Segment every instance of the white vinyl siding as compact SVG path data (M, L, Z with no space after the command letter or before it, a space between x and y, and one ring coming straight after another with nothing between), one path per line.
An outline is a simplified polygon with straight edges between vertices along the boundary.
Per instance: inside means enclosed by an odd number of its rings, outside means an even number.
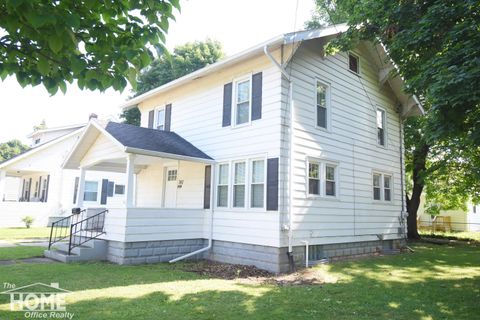
M323 57L311 46L303 45L297 50L294 60L286 67L292 75L294 108L294 139L292 200L293 204L293 223L294 245L302 245L301 241L307 239L311 245L319 244L377 240L375 234L384 234L386 239L397 239L403 237L398 231L400 227L398 218L402 209L400 179L394 179L394 175L400 175L400 125L399 116L393 106L397 104L396 99L387 86L380 88L378 81L378 70L371 58L368 51L361 46L357 51L361 57L361 78L348 69L348 53L343 52ZM326 179L320 168L317 178L309 173L309 162L321 164L324 158L338 164L336 168L335 196L323 196L326 192L320 189L315 195L309 191L309 176L315 179ZM328 130L320 130L316 124L316 112L313 107L316 103L316 85L319 78L325 83L329 84L331 105L329 117L330 121ZM391 176L391 201L373 201L372 173L374 169L381 173L386 172ZM378 148L377 137L376 114L377 106L382 106L385 113L386 130L385 136L386 146ZM289 84L285 79L283 87L284 106L288 108L288 94ZM282 244L288 244L288 237L283 233ZM287 151L284 156L284 163L289 161ZM285 137L288 137L288 127L284 127ZM322 182L319 189L326 188L326 184ZM383 189L381 197L385 197Z

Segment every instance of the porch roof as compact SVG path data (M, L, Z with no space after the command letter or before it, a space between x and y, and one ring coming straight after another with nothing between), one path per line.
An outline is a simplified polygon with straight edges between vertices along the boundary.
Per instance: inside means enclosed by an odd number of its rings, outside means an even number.
M110 122L104 127L94 120L92 120L85 129L84 132L68 156L63 164L63 168L68 169L76 169L83 166L92 168L103 164L113 165L112 163L121 161L114 166L125 165L125 159L128 154L135 154L144 157L153 157L207 163L215 163L213 159L176 133L139 127L133 125ZM141 161L137 161L136 165L142 165Z
M109 122L105 129L110 135L128 149L132 150L133 149L170 154L209 160L213 160L213 159L176 133L167 131L151 129L127 124L122 124L113 122Z

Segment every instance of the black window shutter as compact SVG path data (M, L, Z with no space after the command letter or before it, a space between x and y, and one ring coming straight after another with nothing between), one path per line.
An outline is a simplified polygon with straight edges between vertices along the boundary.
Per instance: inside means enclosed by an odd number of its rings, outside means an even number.
M223 127L230 126L231 124L232 94L232 83L224 84L223 108L223 114L222 125Z
M108 183L108 187L107 196L109 197L113 197L114 189L114 182L110 181Z
M46 190L45 188L46 192L45 190L44 202L47 202L48 201L49 185L50 175L47 175L47 178L45 184L46 182Z
M101 199L100 204L105 205L107 203L108 185L108 180L106 179L102 179L101 195Z
M252 106L251 121L261 119L262 115L262 72L261 72L254 74L252 77Z
M171 114L172 104L167 104L165 108L165 125L164 130L166 131L170 131L171 129Z
M76 177L75 180L74 187L73 204L76 204L77 199L77 195L79 186L79 177Z
M274 211L278 210L278 191L279 183L278 179L279 165L279 158L272 158L267 160L267 210Z
M154 112L156 111L152 110L151 110L148 115L148 128L153 128L154 126Z
M204 209L210 209L210 204L211 184L211 165L207 165L209 166L205 166L205 170L204 187Z
M22 190L21 200L24 201L25 201L24 196L25 198L25 189L26 181L27 180L23 179Z
M28 196L27 201L30 202L31 196L32 182L32 178L29 178L29 185Z

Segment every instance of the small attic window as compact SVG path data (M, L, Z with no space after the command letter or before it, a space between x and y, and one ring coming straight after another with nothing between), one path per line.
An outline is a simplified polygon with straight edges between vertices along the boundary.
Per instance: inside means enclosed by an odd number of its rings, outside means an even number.
M358 56L355 55L351 53L350 52L348 56L349 70L358 74L359 74L359 60Z

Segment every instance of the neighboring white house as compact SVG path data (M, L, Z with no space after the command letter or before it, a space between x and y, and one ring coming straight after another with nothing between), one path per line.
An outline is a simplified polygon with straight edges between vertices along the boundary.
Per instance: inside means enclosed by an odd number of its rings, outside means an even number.
M34 226L45 226L56 217L69 216L75 203L79 177L77 170L62 170L62 164L83 131L86 124L38 130L29 135L32 140L32 149L0 164L0 227L16 227L23 226L22 218L26 216L34 217ZM108 172L90 172L86 179L85 194L85 205L96 207L107 204L122 204L124 191L124 175ZM101 187L107 183L106 189Z
M459 209L455 210L441 210L439 216L432 216L426 213L425 212L425 197L422 196L419 208L417 214L417 220L419 228L423 228L428 230L443 231L456 231L460 232L465 231L480 231L480 205L474 204L470 200L467 204L467 211Z
M422 115L423 111L416 98L403 92L403 80L390 72L393 68L382 46L361 42L353 51L327 56L324 52L325 43L347 28L343 25L323 29L285 34L159 87L130 100L122 106L123 111L137 105L141 112L141 127L111 123L104 127L92 120L64 163L64 168L78 171L80 181L79 194L84 190L84 177L94 170L124 172L126 186L125 205L107 204L104 239L108 244L106 259L121 264L147 263L170 260L204 247L196 256L231 263L251 264L276 272L287 271L290 263L304 264L307 244L310 260L361 255L399 247L405 238L405 205L403 197L403 120L410 116ZM83 198L77 196L77 206L84 207Z

